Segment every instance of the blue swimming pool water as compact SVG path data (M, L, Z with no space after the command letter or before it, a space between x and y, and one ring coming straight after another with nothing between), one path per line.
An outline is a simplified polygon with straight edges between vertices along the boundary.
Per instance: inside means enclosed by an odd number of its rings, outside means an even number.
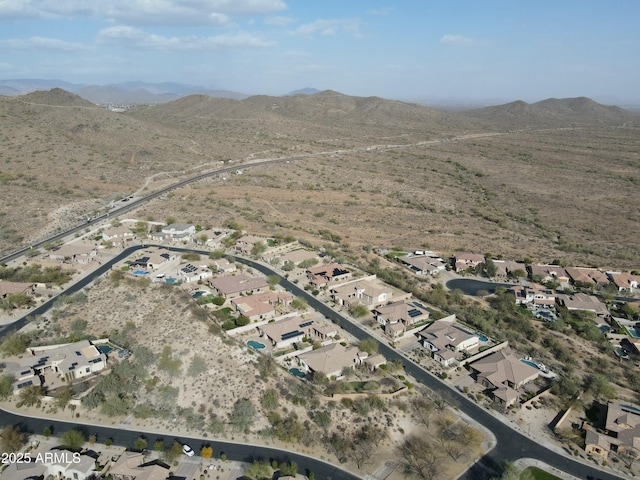
M640 332L638 329L631 327L626 327L629 332L630 335L634 338L640 338Z
M177 282L177 280L175 278L171 277L167 277L165 280L166 283L173 284Z
M521 362L522 362L529 365L530 366L535 368L539 370L541 369L534 363L534 362L522 359L521 358Z
M104 345L97 345L96 348L102 353L107 354L114 350L115 349L111 346L107 344L102 344Z
M478 336L480 341L483 342L488 342L488 337L484 336L486 335L479 334L479 336Z
M620 406L622 410L626 410L632 413L639 414L640 414L640 409L637 408L632 406L626 405L622 405Z
M303 379L306 377L305 373L294 367L295 368L292 368L288 371L291 373L295 376L299 378Z
M250 347L257 350L264 349L265 347L265 345L260 342L253 340L249 340L247 343Z
M140 270L137 270L133 272L135 275L148 275L148 272Z
M202 291L197 291L191 296L195 299L199 299L201 297L206 293Z

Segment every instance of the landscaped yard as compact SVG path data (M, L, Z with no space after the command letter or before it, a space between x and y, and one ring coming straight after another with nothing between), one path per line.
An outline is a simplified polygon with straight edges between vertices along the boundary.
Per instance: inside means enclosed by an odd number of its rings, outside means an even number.
M520 476L520 480L561 480L560 478L554 475L539 468L535 467L528 467L522 472Z

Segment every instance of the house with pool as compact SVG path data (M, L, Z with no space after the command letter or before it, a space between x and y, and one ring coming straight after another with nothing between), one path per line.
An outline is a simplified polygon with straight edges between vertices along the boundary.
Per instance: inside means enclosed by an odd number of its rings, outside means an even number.
M339 379L343 377L343 373L345 369L352 369L357 366L362 365L367 358L368 354L359 350L356 346L345 346L339 343L333 343L319 349L300 354L296 357L300 370L306 373L319 374L324 375L328 378L334 378Z
M286 318L257 327L261 337L270 341L274 349L281 349L292 345L296 342L311 334L313 328L316 323L315 319L303 319L297 315L292 317Z

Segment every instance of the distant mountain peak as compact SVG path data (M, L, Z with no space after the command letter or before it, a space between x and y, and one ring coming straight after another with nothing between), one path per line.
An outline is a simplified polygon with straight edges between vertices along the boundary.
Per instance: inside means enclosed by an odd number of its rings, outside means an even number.
M296 95L300 94L307 95L311 95L315 94L320 93L320 90L314 88L308 87L292 91L285 95Z

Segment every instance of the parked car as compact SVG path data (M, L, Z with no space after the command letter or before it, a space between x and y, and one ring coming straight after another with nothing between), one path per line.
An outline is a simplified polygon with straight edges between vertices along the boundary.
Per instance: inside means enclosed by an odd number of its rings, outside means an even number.
M194 451L189 445L185 444L183 446L183 453L188 456L191 457L195 455L195 453Z

